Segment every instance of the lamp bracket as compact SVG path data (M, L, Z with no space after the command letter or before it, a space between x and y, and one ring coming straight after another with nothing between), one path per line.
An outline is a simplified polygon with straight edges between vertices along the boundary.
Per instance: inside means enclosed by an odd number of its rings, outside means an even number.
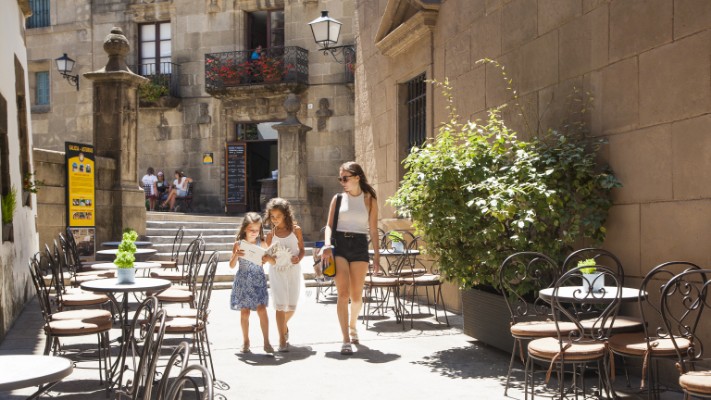
M343 46L324 47L320 49L324 55L330 54L337 63L344 64L354 64L356 60L356 51L354 45L341 45Z
M74 75L63 73L59 73L71 84L76 87L77 91L79 91L79 75Z

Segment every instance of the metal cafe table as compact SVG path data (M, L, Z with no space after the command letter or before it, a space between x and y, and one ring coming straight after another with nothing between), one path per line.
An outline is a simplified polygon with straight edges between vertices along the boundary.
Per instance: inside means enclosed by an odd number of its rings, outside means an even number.
M118 309L121 320L122 334L119 340L121 344L119 355L111 368L110 375L108 379L110 388L122 382L122 378L126 356L130 342L123 339L130 336L128 330L130 328L129 309L128 301L129 297L129 293L149 292L158 292L166 289L171 286L171 282L164 279L136 277L134 283L130 284L120 284L116 278L102 279L85 282L80 285L82 290L106 294ZM120 303L116 298L117 293L123 293L122 301Z
M74 368L72 361L63 357L44 355L0 355L0 391L9 391L34 386L39 386L38 390L26 399L35 399L73 372Z
M121 242L122 241L109 241L105 242L102 242L101 245L104 248L110 249L114 249L118 248L118 247ZM148 241L135 241L134 243L137 248L150 248L153 244L152 242Z
M138 248L134 254L136 261L148 261L151 257L157 253L157 249ZM96 252L96 261L111 261L115 259L118 249L109 249L105 250L100 250Z
M134 268L137 270L143 270L145 276L145 271L149 270L153 268L160 268L161 264L154 262L134 262ZM112 262L104 262L102 263L92 264L91 267L94 270L117 270L118 266Z
M600 290L589 294L583 290L581 286L565 286L559 287L556 297L559 302L568 303L604 304L614 300L617 296L617 287L604 287ZM634 288L622 287L620 297L623 302L637 301L640 297L640 289ZM539 290L539 297L546 302L550 302L553 298L554 288L548 288ZM641 298L646 298L648 293L644 292Z

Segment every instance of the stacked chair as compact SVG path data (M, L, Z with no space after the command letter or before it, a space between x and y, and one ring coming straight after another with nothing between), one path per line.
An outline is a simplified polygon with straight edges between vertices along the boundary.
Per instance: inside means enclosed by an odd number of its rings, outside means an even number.
M176 233L173 242L171 250L171 256L170 260L160 260L155 262L160 264L162 268L177 269L178 267L178 262L180 258L180 251L182 243L184 236L184 228L185 227L181 226Z
M157 278L167 279L174 283L172 287L158 294L158 298L161 303L181 303L188 304L190 308L195 308L195 304L197 280L205 251L205 243L203 237L198 237L189 244L184 253L183 265L181 271L159 271L151 273L151 277Z
M711 275L711 270L707 269L702 270L692 269L679 274L668 281L661 293L661 310L663 322L672 344L676 352L677 367L680 373L679 384L683 390L687 400L692 396L696 398L711 398L711 370L708 366L708 358L705 369L701 366L700 362L704 361L704 344L702 340L703 335L699 331L700 327L709 327L709 307L711 307L711 283L709 279Z
M55 242L54 251L50 251L49 246L45 245L45 257L40 257L39 260L40 265L46 265L48 268L42 268L43 273L47 269L51 270L52 276L51 282L54 288L54 300L59 311L63 311L65 308L80 307L104 306L111 304L108 297L103 294L98 294L83 292L77 287L67 287L65 284L65 278L73 274L64 272L65 268L65 258L59 253L59 249ZM92 279L100 279L102 278L96 277Z

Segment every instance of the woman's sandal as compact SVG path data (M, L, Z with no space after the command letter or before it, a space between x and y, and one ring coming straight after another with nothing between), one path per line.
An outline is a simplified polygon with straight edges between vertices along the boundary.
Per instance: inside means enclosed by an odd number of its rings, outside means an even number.
M341 349L340 354L343 355L353 355L353 351L351 343L343 343Z
M241 351L243 353L248 354L246 353L251 353L250 346L249 344L243 344Z
M359 340L358 335L356 328L350 328L350 332L349 335L351 339L351 343L354 344L359 344Z

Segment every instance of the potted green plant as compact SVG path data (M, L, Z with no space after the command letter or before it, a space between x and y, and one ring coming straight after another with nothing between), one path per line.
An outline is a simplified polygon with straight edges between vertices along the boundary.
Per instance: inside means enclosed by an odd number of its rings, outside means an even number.
M388 233L388 238L391 242L393 252L400 253L404 252L404 238L401 232L395 231L397 230L393 230Z
M135 270L134 266L136 247L135 242L139 236L135 231L131 230L123 233L121 243L119 244L117 254L114 263L118 268L117 271L118 284L131 284L135 283Z
M579 269L583 276L582 279L582 289L584 294L591 291L595 292L599 292L603 288L604 284L604 279L601 273L597 272L596 268L597 262L593 259L578 260L577 267L583 267Z
M16 208L17 189L13 185L10 191L0 199L0 210L2 213L2 241L13 241L13 226L12 222Z

